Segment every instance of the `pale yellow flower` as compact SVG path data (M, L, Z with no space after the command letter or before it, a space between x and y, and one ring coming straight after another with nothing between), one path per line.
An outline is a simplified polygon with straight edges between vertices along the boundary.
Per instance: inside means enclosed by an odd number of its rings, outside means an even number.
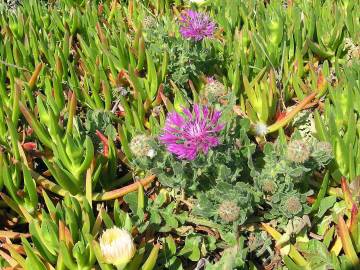
M136 248L134 244L133 239L130 233L126 230L115 227L105 230L101 237L99 241L102 254L106 263L113 264L119 269L123 269L131 260L136 252Z

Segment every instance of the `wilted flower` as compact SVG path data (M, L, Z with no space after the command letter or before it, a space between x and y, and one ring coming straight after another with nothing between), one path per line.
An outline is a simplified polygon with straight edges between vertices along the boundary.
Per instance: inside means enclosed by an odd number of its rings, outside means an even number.
M142 157L146 156L152 158L156 155L156 151L152 148L150 144L151 138L148 136L144 134L139 134L132 138L132 139L129 145L131 151L134 155L136 157Z
M126 96L130 91L128 89L122 86L120 86L113 89L113 91L114 95L119 96L117 95Z
M240 209L234 201L223 201L220 205L218 209L218 213L221 219L225 221L226 222L231 222L236 221L239 217L240 213Z
M196 41L200 41L206 37L212 37L214 33L215 29L215 24L210 18L207 14L198 12L192 10L188 10L180 17L180 32L183 37L193 39Z
M298 163L303 163L307 160L309 159L311 153L310 152L311 150L307 143L301 140L295 140L291 142L290 142L288 146L287 153L287 158L291 161Z
M194 160L200 152L207 154L210 148L217 146L220 142L217 136L219 132L223 129L223 125L218 123L221 115L221 111L211 110L205 106L201 107L195 103L192 113L188 108L183 108L183 115L176 112L170 112L167 117L164 129L164 133L159 137L160 141L166 145L168 151L178 156L178 158L183 159Z
M119 269L123 269L130 261L133 257L136 251L136 248L133 241L131 234L126 230L115 227L105 230L99 241L100 243L100 248L105 261L107 263L115 265Z

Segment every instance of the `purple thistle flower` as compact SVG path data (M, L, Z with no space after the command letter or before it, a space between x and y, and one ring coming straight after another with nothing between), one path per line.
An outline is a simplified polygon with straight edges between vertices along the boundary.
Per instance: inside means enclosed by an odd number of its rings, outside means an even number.
M165 123L164 132L159 138L162 143L165 144L168 151L174 154L181 159L194 160L200 152L207 154L210 148L214 147L220 144L220 142L217 136L219 132L223 129L224 125L218 123L222 112L215 110L209 110L209 108L205 106L201 107L195 103L192 113L188 108L183 108L183 115L176 112L170 112L168 115Z
M215 29L215 24L207 14L198 12L192 10L188 10L181 16L180 21L181 26L180 28L180 32L183 37L193 39L196 41L200 41L206 37L212 37L214 33Z

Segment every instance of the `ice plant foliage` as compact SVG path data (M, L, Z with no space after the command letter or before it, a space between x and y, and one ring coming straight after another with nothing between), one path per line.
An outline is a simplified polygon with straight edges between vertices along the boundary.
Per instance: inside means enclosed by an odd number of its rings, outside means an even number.
M201 4L205 2L205 0L190 0L190 3Z
M115 227L105 230L99 241L102 254L106 262L107 263L115 265L119 269L123 269L126 265L133 257L136 251L136 248L133 241L131 234L126 230Z
M217 146L220 142L217 134L222 130L224 126L218 122L222 112L216 110L212 110L205 106L201 107L200 105L195 104L192 112L187 108L183 108L183 115L176 112L170 112L167 117L163 133L159 138L161 142L165 144L168 151L174 154L181 159L194 160L199 153L207 154L210 148Z
M215 24L207 14L198 12L191 10L186 10L180 19L180 31L181 35L185 38L194 39L192 40L198 41L202 40L207 37L212 37L214 33L215 29Z

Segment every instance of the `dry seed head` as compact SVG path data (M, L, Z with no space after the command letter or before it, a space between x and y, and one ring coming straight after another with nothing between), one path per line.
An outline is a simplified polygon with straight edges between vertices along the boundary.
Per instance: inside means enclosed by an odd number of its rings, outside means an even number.
M239 217L240 213L240 209L234 201L223 201L220 205L218 209L218 213L221 219L228 223L236 221Z
M288 146L287 152L287 156L288 160L298 163L303 163L309 159L310 155L310 148L304 141L300 140L295 140L291 142L290 142Z

